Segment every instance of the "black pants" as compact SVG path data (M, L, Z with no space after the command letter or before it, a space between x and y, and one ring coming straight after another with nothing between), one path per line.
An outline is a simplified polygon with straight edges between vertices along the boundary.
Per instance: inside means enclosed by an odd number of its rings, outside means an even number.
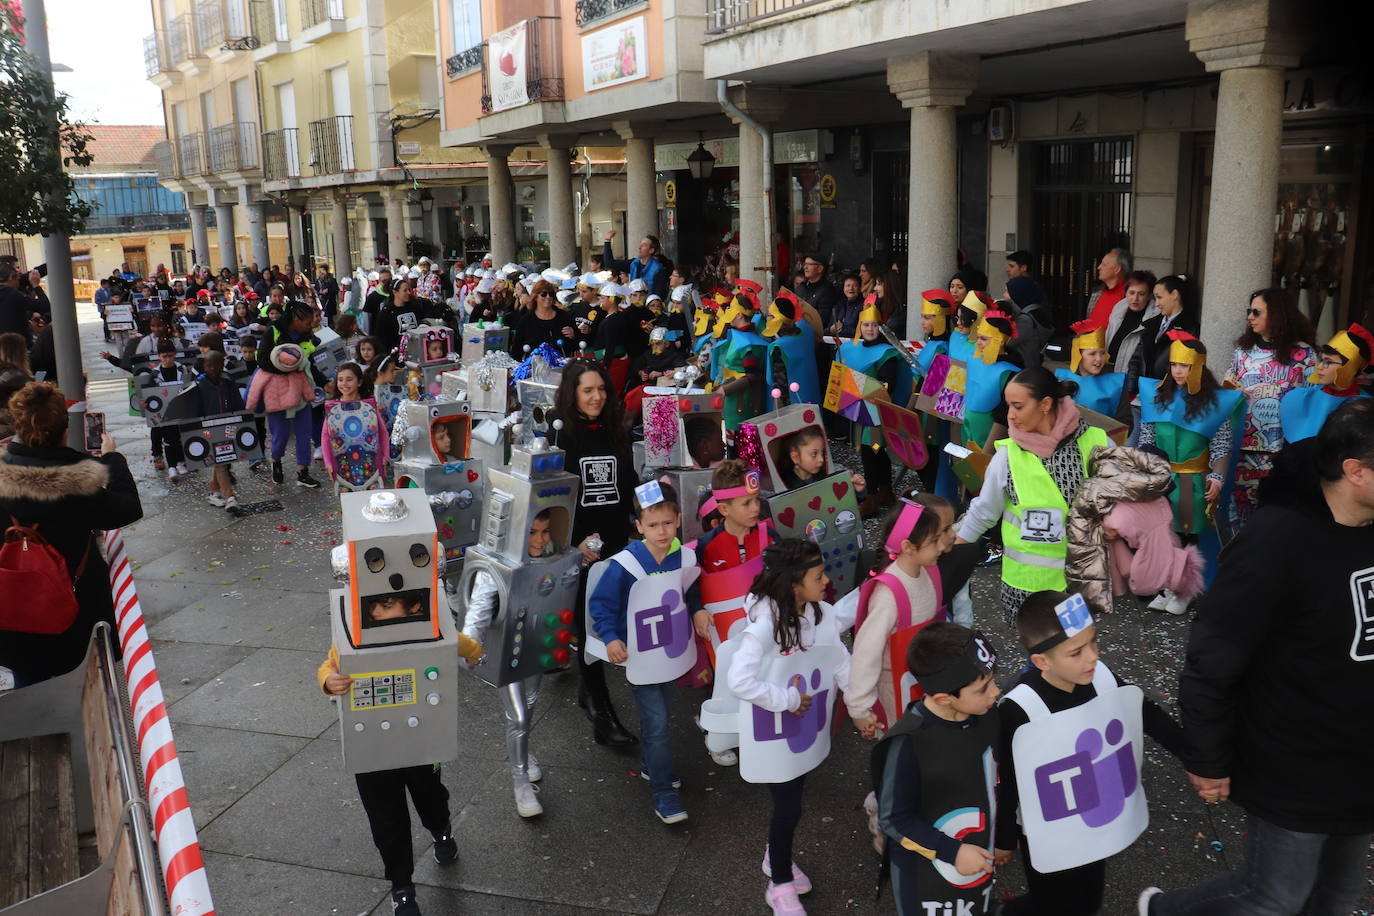
M891 492L893 484L891 461L885 449L876 450L870 445L856 445L855 447L860 453L862 468L866 483L866 491L870 495L883 491Z
M769 784L773 807L769 830L769 847L768 851L771 879L774 884L784 884L793 880L792 857L794 832L801 818L805 774L787 782Z
M174 465L182 463L184 459L179 430L176 426L150 428L151 451L154 458L164 457L167 464Z
M410 767L357 774L355 778L361 802L368 817L373 840L382 858L386 878L395 886L411 885L414 864L409 811L406 800L407 790L424 827L436 836L447 834L450 829L449 793L442 783L439 765L422 765Z
M586 654L587 634L585 608L589 596L586 594L589 567L584 567L581 572L577 606L579 612L575 616L575 630L579 647L577 654L578 668L582 683L590 698L593 710L610 710L611 704L604 663L596 658L588 658Z
M1031 858L1028 854L1024 860L1028 894L1014 899L1005 904L1002 912L1003 916L1092 916L1101 908L1105 885L1106 859L1079 867L1047 874L1040 873L1034 869ZM1026 849L1023 839L1022 850Z

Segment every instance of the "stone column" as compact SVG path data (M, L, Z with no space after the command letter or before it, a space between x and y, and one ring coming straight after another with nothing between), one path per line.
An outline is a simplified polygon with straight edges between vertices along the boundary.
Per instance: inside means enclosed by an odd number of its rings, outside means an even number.
M234 204L230 202L224 202L216 197L215 206L219 251L219 268L227 267L234 271L238 269L238 264L234 223Z
M343 191L336 191L331 200L332 231L334 252L334 262L331 266L335 277L343 277L352 274L353 266L349 241L349 212Z
M513 187L508 158L513 146L487 146L486 151L488 158L488 196L491 223L490 238L493 264L498 267L514 260L517 251L516 246L513 200Z
M246 214L250 244L250 261L256 263L261 270L270 266L270 253L268 241L265 203L252 187L245 185L240 190L240 197Z
M766 285L768 271L772 268L772 246L764 231L765 212L775 216L771 227L777 232L775 205L765 194L764 181L765 170L772 169L773 164L764 160L763 140L759 133L747 124L737 121L739 129L739 159L740 277ZM738 87L731 90L731 101L751 118L766 127L777 120L783 109L783 97L777 91Z
M365 195L359 195L355 200L352 214L358 226L359 262L355 267L361 266L370 272L382 242L374 237L374 229L372 204Z
M614 127L626 144L627 200L625 252L627 258L636 256L639 241L647 235L658 236L658 221L653 142L648 126L615 121Z
M562 138L545 136L540 138L541 145L546 148L550 239L550 265L560 269L568 263L576 261L580 263L576 234L570 165L570 150L573 138Z
M888 60L887 85L907 109L911 109L907 276L908 328L919 328L920 292L926 288L943 287L957 266L958 202L955 109L962 105L977 83L978 59L972 56L926 50L912 58Z
M191 262L197 265L209 266L210 258L207 224L207 213L208 207L204 205L188 205L188 210L191 228L193 255Z
M288 205L288 217L292 241L292 253L293 263L296 270L309 272L312 268L309 247L306 236L306 226L308 218L304 202L298 206L294 204Z
M397 259L406 260L406 233L407 225L404 201L404 190L389 187L383 191L387 229L387 257L392 264Z
M1209 366L1219 375L1225 371L1249 292L1270 286L1284 98L1284 69L1297 66L1304 42L1291 7L1276 0L1223 0L1191 4L1184 31L1190 49L1211 72L1219 72L1213 168L1203 277L1205 306L1201 315L1201 336L1209 351Z

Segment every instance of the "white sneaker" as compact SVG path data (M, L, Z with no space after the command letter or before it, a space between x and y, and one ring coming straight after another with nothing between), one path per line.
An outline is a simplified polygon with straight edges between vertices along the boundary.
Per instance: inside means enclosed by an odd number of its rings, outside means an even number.
M1141 892L1138 898L1138 916L1149 916L1150 910L1150 900L1156 896L1163 893L1161 889L1157 887L1148 887Z
M233 509L238 508L239 504L235 496L229 496L224 503L224 507L227 509Z
M532 783L537 783L541 781L542 777L542 770L536 758L533 753L527 753L527 774L528 780Z
M514 786L514 794L517 811L520 817L525 818L534 817L543 814L543 809L538 797L538 787L529 783L519 783Z
M322 452L320 447L315 447L313 450L313 461L322 461Z
M737 766L739 761L737 753L733 748L718 752L707 749L711 758L717 765L724 766Z
M1182 616L1187 612L1190 603L1188 599L1185 599L1175 594L1171 593L1169 599L1164 609L1167 613L1177 616Z
M210 493L207 498L208 502L213 506L221 508L226 507L226 500L217 493Z
M191 473L186 464L181 462L177 467L179 475L187 475Z
M1162 611L1167 609L1169 599L1172 593L1166 589L1155 596L1155 598L1147 605L1148 609Z
M169 480L176 480L179 475L178 469L174 466L168 466L166 473Z

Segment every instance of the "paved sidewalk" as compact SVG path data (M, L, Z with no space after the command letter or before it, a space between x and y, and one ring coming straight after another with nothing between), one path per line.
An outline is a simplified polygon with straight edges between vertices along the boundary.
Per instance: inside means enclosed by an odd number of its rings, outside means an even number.
M92 408L103 410L139 484L146 516L126 533L219 914L390 914L388 890L352 781L342 771L334 706L317 690L314 673L330 642L324 599L330 584L327 550L339 539L337 500L328 487L312 492L295 487L289 466L285 487L237 467L242 504L279 498L283 509L236 519L206 503L207 472L170 482L151 467L144 421L128 416L125 376L100 359L100 323L92 306L82 305L82 333ZM514 812L496 693L472 679L458 709L464 745L459 760L444 765L461 857L442 869L429 856L430 839L415 822L419 901L425 914L637 913L642 914L765 913L760 867L770 807L766 788L745 784L733 769L712 765L690 718L703 693L679 691L674 722L674 751L690 821L667 828L653 816L647 784L638 777L638 758L598 747L575 701L575 674L547 677L530 743L544 768L544 816L523 822ZM877 905L872 897L877 866L860 803L868 790L868 747L845 722L830 758L809 780L795 855L816 886L804 902L812 914L893 912L889 897ZM1147 884L1181 887L1215 873L1241 855L1241 812L1231 805L1207 809L1191 794L1177 764L1151 743L1144 776L1151 803L1151 827L1138 843L1111 863L1106 914L1134 915L1136 894ZM1103 622L1103 645L1114 670L1168 702L1182 661L1188 621L1130 607ZM1008 675L1019 657L993 599L997 569L980 570L974 587L978 619L1008 660ZM1018 865L999 873L997 895L1024 888ZM622 717L634 728L634 707L621 679L614 678Z

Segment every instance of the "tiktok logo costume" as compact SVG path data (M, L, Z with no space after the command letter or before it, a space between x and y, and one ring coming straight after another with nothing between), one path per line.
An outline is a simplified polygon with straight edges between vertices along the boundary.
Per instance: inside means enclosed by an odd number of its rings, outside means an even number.
M1020 819L1036 870L1044 874L1077 867L1110 857L1130 845L1148 826L1147 802L1140 780L1143 740L1143 692L1134 685L1120 685L1105 664L1098 662L1093 681L1098 696L1081 705L1053 714L1032 687L1023 683L1012 689L1005 698L1019 705L1029 719L1013 736L1012 751L1020 800Z

